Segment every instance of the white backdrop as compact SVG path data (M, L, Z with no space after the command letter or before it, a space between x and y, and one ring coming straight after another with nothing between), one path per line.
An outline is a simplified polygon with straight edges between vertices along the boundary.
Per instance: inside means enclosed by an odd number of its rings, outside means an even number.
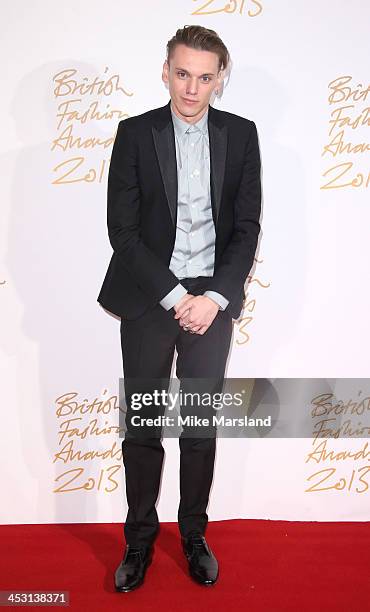
M368 369L370 293L368 285L369 255L368 245L370 168L368 150L370 92L368 67L370 5L363 0L346 1L308 2L303 0L208 2L192 0L110 2L104 7L96 0L67 0L58 7L42 1L3 1L1 42L2 84L0 295L0 323L2 523L122 521L125 516L124 480L119 437L107 428L117 424L118 379L122 374L119 320L107 314L96 301L111 254L106 227L106 182L113 137L119 120L165 104L170 97L160 78L166 42L184 24L197 23L216 30L229 48L233 62L230 78L216 107L254 120L258 129L263 169L263 200L262 233L242 319L235 326L227 373L228 377L367 377ZM298 520L369 520L370 455L363 439L328 440L327 449L363 451L358 458L307 460L314 446L311 439L219 440L209 519L258 518ZM178 440L165 440L166 456L158 512L161 521L176 521L178 501ZM331 470L325 484L308 491L320 470Z

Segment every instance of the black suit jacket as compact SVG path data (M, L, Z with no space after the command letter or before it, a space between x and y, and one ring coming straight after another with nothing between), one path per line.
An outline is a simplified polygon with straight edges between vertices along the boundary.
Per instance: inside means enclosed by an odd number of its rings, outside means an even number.
M168 269L175 242L177 210L177 170L174 131L169 101L165 106L119 122L111 158L108 177L108 198L107 215L108 233L113 252L97 301L108 311L127 319L135 319L156 304L178 284L179 279ZM210 148L210 175L212 211L216 234L214 275L207 282L207 289L219 292L229 300L227 311L235 318L239 317L244 297L244 284L252 266L258 240L261 203L260 158L256 127L253 121L209 106L208 125Z

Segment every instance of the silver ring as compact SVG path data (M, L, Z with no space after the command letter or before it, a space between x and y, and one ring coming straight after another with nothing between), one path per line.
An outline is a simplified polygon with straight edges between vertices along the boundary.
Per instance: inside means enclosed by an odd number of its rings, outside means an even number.
M184 326L184 330L187 331L188 331L189 328L186 326Z

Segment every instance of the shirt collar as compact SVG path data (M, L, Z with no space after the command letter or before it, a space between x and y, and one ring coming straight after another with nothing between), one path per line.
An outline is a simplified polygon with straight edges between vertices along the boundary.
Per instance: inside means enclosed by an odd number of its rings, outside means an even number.
M173 111L171 105L171 113L175 131L178 136L183 136L187 130L190 126L194 126L201 131L203 135L206 135L208 130L208 108L199 121L194 124L190 124L179 118Z

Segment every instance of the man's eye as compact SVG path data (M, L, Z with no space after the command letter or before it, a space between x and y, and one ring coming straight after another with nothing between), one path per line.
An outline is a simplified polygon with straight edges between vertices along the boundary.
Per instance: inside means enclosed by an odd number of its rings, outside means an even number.
M210 77L208 76L204 76L203 78L202 76L203 82L208 82L210 81Z
M179 72L177 73L180 78L184 78L186 76L184 72Z

